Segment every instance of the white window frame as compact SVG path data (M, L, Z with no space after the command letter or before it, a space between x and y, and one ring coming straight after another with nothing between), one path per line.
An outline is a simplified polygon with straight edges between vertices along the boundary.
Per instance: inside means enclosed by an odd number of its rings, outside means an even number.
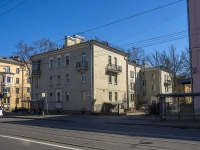
M58 57L57 55L57 67L60 68L62 67L62 62L60 54Z
M112 75L110 73L108 76L108 83L111 84L112 84Z
M134 78L134 71L130 71L130 78Z
M70 64L70 54L68 53L66 54L65 55L65 66L69 66Z
M52 57L50 58L49 59L49 68L52 69L54 68L54 58Z
M16 74L20 74L20 68L16 68Z
M118 94L119 93L115 92L115 101L118 101Z
M61 83L61 75L58 75L57 78L57 84L60 85Z
M69 84L70 82L70 78L69 74L66 74L66 84Z
M112 92L109 92L109 101L112 101Z
M81 72L81 80L82 82L86 82L86 72Z

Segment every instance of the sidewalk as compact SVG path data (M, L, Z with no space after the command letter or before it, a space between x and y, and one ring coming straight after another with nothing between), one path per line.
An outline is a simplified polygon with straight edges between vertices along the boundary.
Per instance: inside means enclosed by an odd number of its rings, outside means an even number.
M135 113L127 115L115 116L103 116L83 115L73 115L69 114L63 115L30 115L18 113L19 114L10 113L8 113L4 115L4 118L13 118L32 119L38 119L56 121L72 122L85 123L98 123L111 124L130 125L134 125L153 126L164 127L183 128L187 128L200 129L200 120L191 120L193 119L188 120L184 119L180 120L178 119L174 119L168 120L164 122L160 122L157 120L156 120L155 116L144 116L144 114L142 113Z

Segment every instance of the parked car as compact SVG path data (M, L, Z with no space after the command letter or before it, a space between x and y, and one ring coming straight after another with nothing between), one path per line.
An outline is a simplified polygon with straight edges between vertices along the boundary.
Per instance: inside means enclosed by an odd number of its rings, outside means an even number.
M0 105L0 118L4 117L3 116L3 109Z

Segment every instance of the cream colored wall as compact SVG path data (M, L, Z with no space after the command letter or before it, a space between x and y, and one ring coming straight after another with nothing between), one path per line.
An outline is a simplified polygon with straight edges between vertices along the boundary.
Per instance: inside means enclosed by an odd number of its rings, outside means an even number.
M126 61L122 55L116 53L96 45L95 44L93 48L94 52L94 95L94 99L96 100L95 104L101 104L105 102L111 103L111 101L109 99L109 92L112 92L112 102L117 102L121 103L121 102L126 100L124 96L124 94L127 94L126 89ZM118 58L117 59L117 65L122 66L122 72L120 72L117 76L117 85L114 85L114 77L112 77L112 84L109 84L108 81L108 75L106 72L106 67L108 63L108 56L111 56L112 58L112 64L114 64L114 57ZM114 92L117 92L118 94L118 101L115 101Z
M36 94L39 94L39 98L41 99L41 93L47 93L47 98L49 105L49 110L55 110L56 92L56 90L61 90L62 92L62 103L63 107L62 110L74 110L81 111L83 107L87 109L85 110L91 111L92 107L91 106L91 100L92 100L90 96L87 96L86 101L82 101L81 92L81 91L85 91L90 93L91 85L91 67L90 63L91 58L90 51L91 51L90 47L88 43L83 43L83 44L73 47L60 49L52 52L33 57L33 61L40 60L41 60L41 75L39 76L40 82L40 86L35 88L35 84L33 84L33 96L35 100L36 98ZM81 61L81 53L86 53L86 60L88 64L88 68L86 72L86 82L81 82L81 72L77 71L76 68L76 62ZM65 54L66 54L69 53L70 55L70 65L68 66L65 65ZM62 68L57 68L57 56L61 55ZM49 68L49 58L52 58L50 57L54 58L54 68L52 69ZM70 83L68 84L65 83L66 78L65 77L66 74L69 74L70 78ZM61 77L61 83L59 86L57 83L57 76L60 75ZM66 99L66 92L69 92L69 99L67 102ZM50 85L50 77L53 77L53 85ZM50 93L53 93L52 99L50 99Z
M30 97L30 93L27 92L27 88L29 87L30 89L30 83L27 83L27 76L25 71L24 74L24 78L22 82L22 69L20 65L19 64L15 64L3 62L0 62L0 72L4 72L6 71L2 68L5 66L10 66L10 73L13 73L13 83L12 85L2 86L2 88L6 88L9 87L10 89L10 110L14 109L14 108L16 105L16 98L19 98L19 104L17 104L18 107L22 107L22 106L21 100L25 100L28 97ZM19 68L20 69L20 73L18 75L16 72L16 68ZM16 94L16 88L19 88L19 94ZM16 78L19 78L19 84L16 83ZM28 105L23 105L23 106L27 106ZM1 76L3 75L2 73ZM23 83L23 87L22 85Z
M129 95L130 105L131 108L135 108L136 107L135 105L135 101L139 101L139 98L138 100L137 95L141 93L140 89L141 85L140 78L140 72L141 68L136 66L135 68L134 64L128 64L128 77L129 81L128 79L129 83L128 82L129 89L128 87L129 91ZM133 89L131 89L130 84L131 82L135 84L136 84L136 90L137 90L135 93L135 87L134 85ZM134 98L137 98L133 101L131 101L131 94L134 94L135 95ZM134 78L131 78L130 75L130 71L133 71L134 73ZM135 74L135 70L136 72L136 77Z

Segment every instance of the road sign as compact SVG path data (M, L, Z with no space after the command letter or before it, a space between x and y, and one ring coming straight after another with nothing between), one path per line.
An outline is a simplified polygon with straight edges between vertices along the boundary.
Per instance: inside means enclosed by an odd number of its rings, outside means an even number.
M3 92L7 92L7 89L3 89Z

